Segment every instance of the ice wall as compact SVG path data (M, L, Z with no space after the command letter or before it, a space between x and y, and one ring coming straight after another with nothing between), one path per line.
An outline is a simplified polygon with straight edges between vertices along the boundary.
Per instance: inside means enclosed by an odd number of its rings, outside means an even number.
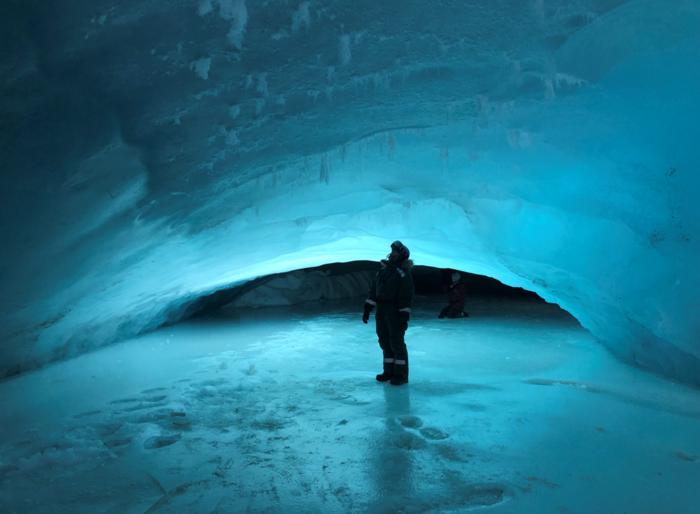
M619 357L676 378L700 384L699 270L700 236L697 122L700 117L700 0L518 0L438 2L192 0L179 2L78 0L68 3L9 0L0 12L0 86L1 212L0 377L94 348L179 317L187 302L216 288L261 275L342 260L375 259L385 254L387 241L403 238L420 263L465 269L530 289L566 308Z

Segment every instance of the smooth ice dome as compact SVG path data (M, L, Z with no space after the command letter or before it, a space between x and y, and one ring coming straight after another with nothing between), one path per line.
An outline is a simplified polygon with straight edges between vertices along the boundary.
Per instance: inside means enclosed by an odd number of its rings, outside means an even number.
M403 239L418 263L463 269L529 289L562 306L615 354L632 363L684 381L700 383L700 317L698 131L700 108L700 3L696 0L537 0L438 2L193 0L180 2L80 0L68 3L6 1L0 21L2 192L1 317L0 375L9 375L125 338L178 318L201 295L262 275L340 261L380 258L391 240Z

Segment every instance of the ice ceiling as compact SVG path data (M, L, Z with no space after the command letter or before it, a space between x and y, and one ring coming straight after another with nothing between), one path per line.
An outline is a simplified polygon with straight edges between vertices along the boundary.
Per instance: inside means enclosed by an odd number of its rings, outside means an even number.
M213 289L264 274L331 262L382 257L392 239L403 238L420 264L457 267L530 289L563 306L614 352L628 361L682 380L700 383L700 215L699 135L700 102L700 0L474 0L444 1L310 0L80 0L62 2L4 0L0 14L0 146L2 158L0 377L118 340L179 316L185 303Z

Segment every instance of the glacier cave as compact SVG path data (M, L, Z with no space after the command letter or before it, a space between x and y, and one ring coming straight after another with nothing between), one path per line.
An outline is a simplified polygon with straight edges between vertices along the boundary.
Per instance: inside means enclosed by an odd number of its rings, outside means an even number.
M700 174L700 0L159 0L3 0L0 9L0 196L0 511L10 513L432 512L697 514L700 483ZM361 321L367 290L395 239L410 247L416 289L406 331L412 379L399 387L374 381L383 361L373 324ZM444 296L446 270L461 270L469 318L437 319Z

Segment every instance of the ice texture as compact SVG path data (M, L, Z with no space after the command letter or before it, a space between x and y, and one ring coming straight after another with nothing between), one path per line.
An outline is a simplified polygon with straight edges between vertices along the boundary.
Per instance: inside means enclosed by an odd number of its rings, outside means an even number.
M187 304L201 295L259 276L339 261L380 258L394 238L404 240L418 263L464 269L532 290L573 314L596 338L625 360L681 380L700 383L700 280L699 151L697 121L700 117L700 2L693 0L577 0L464 1L440 8L420 2L354 0L311 2L220 0L181 2L76 0L68 5L36 1L6 2L1 18L0 148L2 152L0 199L0 377L13 374L122 339L180 318Z
M179 324L0 383L0 510L4 513L62 514L219 512L440 513L540 514L562 512L581 513L696 514L700 464L700 392L625 365L613 357L567 314L545 302L468 300L472 319L437 320L442 298L417 304L407 334L411 363L411 383L399 388L373 380L383 361L372 327L360 323L355 303L237 311L235 324L226 316Z

